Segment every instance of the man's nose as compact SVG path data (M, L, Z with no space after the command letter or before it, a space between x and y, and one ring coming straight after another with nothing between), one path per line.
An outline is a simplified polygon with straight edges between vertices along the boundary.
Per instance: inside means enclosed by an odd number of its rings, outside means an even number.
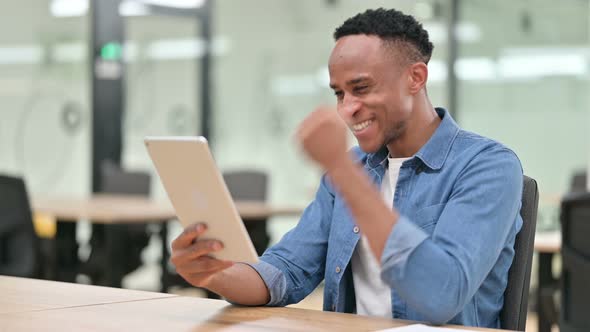
M358 98L353 97L355 96L349 97L345 96L340 106L342 116L349 119L354 118L356 113L360 110L361 106L361 104L358 99Z

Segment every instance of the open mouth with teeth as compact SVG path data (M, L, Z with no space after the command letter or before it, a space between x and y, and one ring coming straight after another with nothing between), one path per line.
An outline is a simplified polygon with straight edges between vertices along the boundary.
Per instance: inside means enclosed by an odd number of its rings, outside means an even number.
M365 129L370 126L373 121L374 120L368 120L355 124L351 125L350 128L351 128L353 132L359 132Z

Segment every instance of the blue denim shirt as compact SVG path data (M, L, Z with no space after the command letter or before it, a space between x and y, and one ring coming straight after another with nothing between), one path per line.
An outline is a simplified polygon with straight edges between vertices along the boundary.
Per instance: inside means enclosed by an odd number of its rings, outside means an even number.
M443 119L432 137L413 157L402 164L393 202L400 215L389 236L381 258L381 279L391 287L392 305L392 317L421 321L499 328L499 312L503 305L503 295L514 254L513 248L515 237L522 225L520 213L523 177L520 162L513 152L497 142L461 129L444 109L436 108L437 114ZM325 280L324 297L324 310L355 313L355 298L350 262L360 234L353 231L355 223L344 200L336 191L328 178L324 175L314 200L303 212L300 222L277 243L264 253L259 263L253 265L268 287L271 299L268 306L282 306L299 302ZM379 186L386 169L388 152L386 147L374 154L365 154L356 147L353 151L373 182Z

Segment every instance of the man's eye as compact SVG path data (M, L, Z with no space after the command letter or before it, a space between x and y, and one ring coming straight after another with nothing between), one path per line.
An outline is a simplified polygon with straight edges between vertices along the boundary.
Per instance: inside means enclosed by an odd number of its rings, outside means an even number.
M354 91L357 92L362 92L367 91L365 90L369 87L367 86L358 86L354 88Z
M334 95L339 99L341 99L343 95L343 92L341 91L334 91Z

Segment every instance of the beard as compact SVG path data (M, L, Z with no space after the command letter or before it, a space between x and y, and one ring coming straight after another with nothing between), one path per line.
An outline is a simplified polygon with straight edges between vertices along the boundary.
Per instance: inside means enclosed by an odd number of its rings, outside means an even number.
M385 146L396 141L398 139L404 135L407 129L407 122L405 119L394 124L384 132L383 137L383 141L379 142L375 141L376 140L363 142L357 140L358 143L362 150L367 153L375 153Z
M386 146L394 142L398 139L404 135L407 128L407 124L406 120L403 120L396 123L390 128L389 127L385 133L384 140L384 145Z

